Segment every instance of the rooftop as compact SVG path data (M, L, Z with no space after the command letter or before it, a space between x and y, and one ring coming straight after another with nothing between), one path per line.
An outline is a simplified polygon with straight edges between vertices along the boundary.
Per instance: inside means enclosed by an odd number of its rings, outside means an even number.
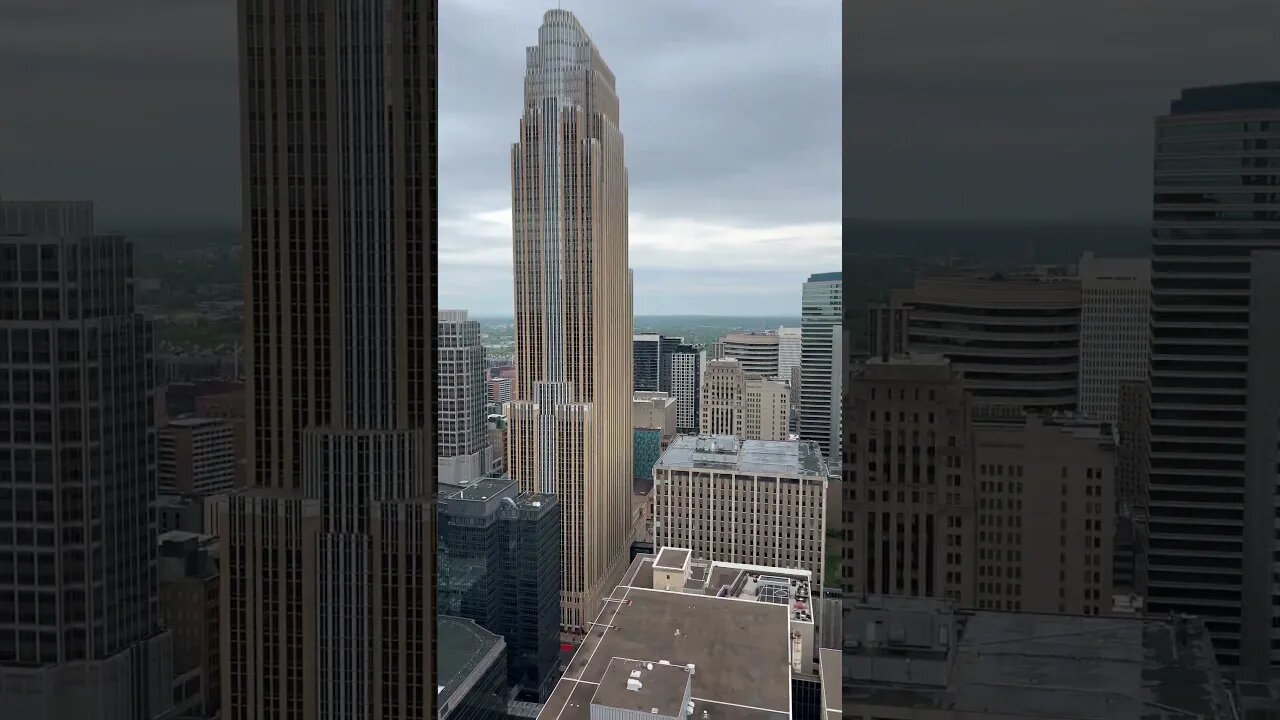
M739 441L731 436L680 436L673 441L655 465L655 469L679 469L702 468L750 474L768 474L801 477L827 478L828 466L821 452L815 445L806 442L749 440Z
M653 556L639 556L629 568L622 582L614 591L547 702L540 717L561 720L588 720L593 699L600 691L607 700L615 689L600 686L614 681L607 676L615 658L658 664L665 660L674 666L694 665L691 696L694 707L691 717L700 717L704 711L716 720L785 720L790 717L791 673L789 662L789 613L786 605L652 589ZM670 679L654 675L655 682L661 687ZM646 668L640 679L645 685Z
M667 569L680 570L684 569L689 562L691 553L686 549L667 547L663 547L658 553L653 565L657 568L662 569Z
M591 702L596 705L664 716L669 718L683 717L684 698L696 668L662 662L633 660L615 657L611 660L596 689Z
M957 714L1015 716L1074 720L1224 718L1231 712L1207 633L1199 622L1148 618L1079 616L985 611L957 611L945 601L899 598L872 598L845 611L844 705L907 707Z
M472 620L440 614L437 622L439 702L441 719L445 717L452 700L464 697L474 683L492 663L496 662L506 645L501 637L482 628Z
M487 475L474 480L466 481L456 485L449 483L441 483L439 490L439 500L445 500L452 499L482 501L501 494L506 490L516 484L511 478L501 475Z

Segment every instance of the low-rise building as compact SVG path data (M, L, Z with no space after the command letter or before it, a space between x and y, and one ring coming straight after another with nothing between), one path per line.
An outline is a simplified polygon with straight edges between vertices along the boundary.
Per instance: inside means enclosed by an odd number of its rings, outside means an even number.
M839 716L833 693L838 674L838 653L817 647L815 627L825 619L814 615L813 576L808 571L755 565L697 561L688 548L664 547L656 554L635 557L622 582L610 595L538 718L549 720L586 720L605 717L680 720L776 720L832 718Z

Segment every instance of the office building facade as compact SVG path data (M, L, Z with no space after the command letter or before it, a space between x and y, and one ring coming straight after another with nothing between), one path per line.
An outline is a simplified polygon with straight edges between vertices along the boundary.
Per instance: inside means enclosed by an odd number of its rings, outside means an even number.
M472 619L486 629L503 636L507 645L508 684L542 698L554 681L559 649L560 537L560 505L554 496L520 493L516 483L502 476L488 476L460 485L442 486L440 495L439 552L441 613Z
M940 354L870 358L852 377L852 424L842 511L846 593L939 598L982 609L1099 614L1111 613L1115 521L1116 434L1110 426L1085 416L1028 414L989 422L974 422L962 375Z
M633 390L637 392L672 392L672 359L676 348L683 344L682 338L666 336L655 333L646 333L633 335Z
M789 431L788 423L790 412L792 391L784 381L753 376L745 379L743 395L743 440L783 441L788 439Z
M1020 273L929 275L918 277L913 289L892 291L889 305L872 307L872 356L900 353L943 354L964 374L966 387L972 395L975 413L1017 417L1023 409L1075 411L1078 407L1081 297L1078 279L1041 272Z
M1150 358L1150 277L1151 263L1149 258L1099 258L1087 252L1081 259L1078 268L1081 291L1079 390L1079 410L1114 425L1120 419L1121 383L1133 381L1146 382Z
M813 444L800 442L742 441L731 436L680 436L663 454L654 469L654 545L689 548L695 557L706 560L800 568L813 574L821 586L825 569L828 468L825 458Z
M0 715L28 718L96 717L111 720L150 720L171 708L172 638L161 626L157 556L153 341L151 326L136 310L130 244L122 237L96 235L91 203L0 202L0 420L0 669Z
M801 366L802 358L802 328L796 327L779 327L777 331L778 343L778 369L777 376L785 380L791 379L793 370Z
M841 581L846 595L880 594L943 598L971 607L977 603L977 565L974 550L977 541L976 498L972 468L970 405L960 375L945 358L935 355L872 357L852 375L849 401L851 408L842 502L844 576Z
M511 151L512 172L516 371L513 402L508 405L508 471L524 491L559 496L564 524L562 625L566 631L580 632L626 568L631 531L629 521L632 470L632 278L628 265L627 207L628 185L614 76L579 21L569 11L547 10L535 46L528 48L520 136ZM549 182L542 176L546 167L575 168L563 182Z
M1150 535L1148 607L1152 613L1186 613L1204 618L1222 664L1261 676L1280 664L1280 593L1276 592L1274 570L1280 554L1277 529L1276 430L1280 409L1279 343L1274 322L1280 311L1280 235L1274 190L1280 163L1274 152L1280 120L1280 82L1186 89L1156 121L1152 263L1152 332L1148 452Z
M157 432L158 448L157 470L160 490L167 493L190 493L210 495L236 490L239 470L236 429L231 420L198 417L173 419Z
M232 720L264 717L299 718L437 717L434 661L436 408L436 204L436 3L430 0L382 0L354 5L268 0L239 4L242 199L246 285L245 307L247 424L251 488L220 505L224 642L223 715Z
M843 288L841 272L812 274L802 288L802 359L799 434L801 440L816 443L832 464L838 466L840 459L841 392L844 358L842 329L843 315Z
M476 478L488 472L490 459L486 429L486 390L484 376L484 349L481 343L479 322L469 319L465 310L440 310L439 314L437 342L438 349L437 424L437 478L442 482Z
M712 360L707 365L703 380L699 428L699 435L731 435L739 438L743 436L745 425L745 402L746 374L736 359Z
M767 333L731 333L720 340L724 359L737 359L747 375L762 377L779 377L780 338L777 334Z
M701 415L701 397L703 373L707 361L705 350L687 344L677 347L672 356L672 394L677 400L677 431L682 434L697 433Z

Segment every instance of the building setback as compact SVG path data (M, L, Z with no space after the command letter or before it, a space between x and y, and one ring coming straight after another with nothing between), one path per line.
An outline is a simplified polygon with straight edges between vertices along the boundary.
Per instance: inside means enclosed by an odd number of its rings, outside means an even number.
M153 341L151 325L136 310L130 244L122 237L96 235L90 202L0 202L0 707L4 716L18 718L92 717L107 720L140 720L158 716L171 708L172 638L161 626L157 554Z
M828 466L814 445L800 442L741 441L729 436L682 436L670 445L654 468L654 521L656 546L670 545L689 548L697 559L799 568L809 572L822 583L825 569Z
M1275 186L1280 160L1275 151L1280 120L1280 82L1187 89L1155 123L1149 467L1150 562L1148 610L1191 614L1204 618L1222 663L1261 676L1280 665L1280 595L1275 588L1280 494L1276 490L1276 431L1280 408L1280 340L1275 319L1280 316L1280 229Z

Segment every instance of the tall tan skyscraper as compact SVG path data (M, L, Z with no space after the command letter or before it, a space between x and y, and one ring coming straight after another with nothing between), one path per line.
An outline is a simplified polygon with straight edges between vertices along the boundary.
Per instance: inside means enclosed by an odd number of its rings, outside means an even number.
M224 502L219 520L222 539L223 713L230 720L266 718L432 718L438 714L434 662L435 576L434 439L436 364L434 350L436 167L436 3L432 0L365 0L353 3L318 0L241 0L239 12L243 230L244 234L249 464L254 487Z
M563 509L563 553L562 628L581 631L607 592L615 587L628 562L632 461L632 300L628 253L628 186L614 77L580 23L569 11L551 10L544 15L537 45L527 49L523 118L512 154L516 375L509 415L508 470L524 491L557 494Z

